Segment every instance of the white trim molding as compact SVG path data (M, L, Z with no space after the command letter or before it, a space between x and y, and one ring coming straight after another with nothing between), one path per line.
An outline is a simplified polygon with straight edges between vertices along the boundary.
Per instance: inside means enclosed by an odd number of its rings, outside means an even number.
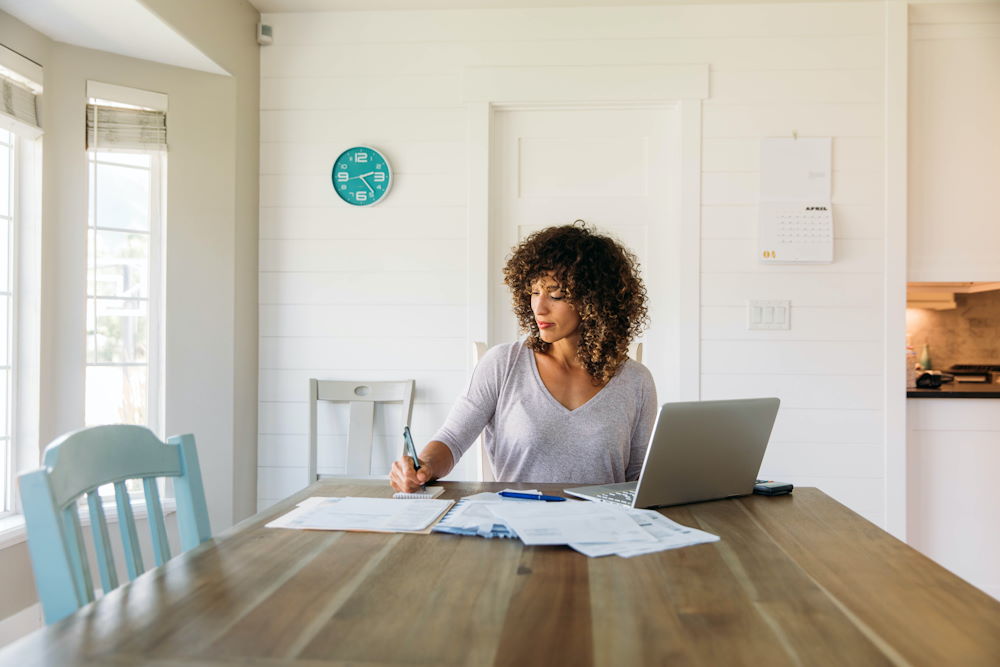
M710 73L708 65L638 65L630 66L546 67L470 67L464 71L463 96L467 109L469 178L468 189L468 341L488 341L491 315L490 300L491 275L499 269L490 265L491 175L494 112L500 110L531 108L671 108L672 130L681 149L675 164L677 200L669 207L670 228L656 232L674 236L667 247L677 248L674 261L658 263L672 268L671 292L663 305L677 316L669 320L667 357L649 361L664 370L662 376L671 378L669 385L659 389L661 400L694 400L700 397L700 268L701 154L701 101L709 96Z
M884 349L883 382L885 461L884 497L886 530L901 540L906 540L907 503L907 444L905 356L907 267L908 91L908 4L904 2L887 2L885 6L885 113L884 119L885 153L885 198Z
M709 95L709 65L617 65L613 66L526 67L469 67L463 73L463 97L466 102L510 103L558 103L633 102L646 101L665 102L686 99L706 99Z

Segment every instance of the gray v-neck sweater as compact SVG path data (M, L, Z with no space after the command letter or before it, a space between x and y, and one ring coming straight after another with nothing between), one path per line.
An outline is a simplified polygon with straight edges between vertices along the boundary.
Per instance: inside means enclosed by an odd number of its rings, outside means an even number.
M475 370L466 393L457 400L444 424L433 437L449 447L456 462L485 428L484 442L497 480L513 482L561 482L578 484L624 482L638 479L656 414L656 392L651 373L641 364L629 359L603 389L583 405L571 412L553 397L542 382L532 351L522 342L495 346L487 352Z

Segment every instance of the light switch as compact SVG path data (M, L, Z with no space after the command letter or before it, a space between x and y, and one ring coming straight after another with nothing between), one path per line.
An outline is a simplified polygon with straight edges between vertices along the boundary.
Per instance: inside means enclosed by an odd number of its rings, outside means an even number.
M747 326L749 330L790 330L790 301L782 300L753 300L747 302Z

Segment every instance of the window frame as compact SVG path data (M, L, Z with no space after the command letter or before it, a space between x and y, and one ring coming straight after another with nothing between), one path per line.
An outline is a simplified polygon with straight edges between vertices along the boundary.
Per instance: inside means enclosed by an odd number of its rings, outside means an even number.
M10 136L8 164L8 211L9 215L8 250L8 284L7 327L8 331L7 368L8 372L6 398L7 424L6 433L2 437L7 438L3 451L3 486L0 497L0 519L15 515L19 510L16 490L16 476L21 467L18 454L20 440L17 436L19 424L18 415L19 402L18 395L20 360L19 352L20 296L19 286L20 256L20 200L22 139L13 127L2 127Z
M140 363L95 362L84 361L84 371L91 367L145 367L147 372L146 423L142 424L164 439L163 365L165 296L164 291L165 238L163 221L165 196L166 153L161 151L89 149L87 153L88 175L88 193L93 191L93 200L88 202L88 208L94 207L87 220L88 240L88 270L92 256L92 252L96 252L96 238L99 231L146 234L148 238L148 264L146 308L148 341L146 362ZM97 183L89 183L93 165L93 179L97 178L97 164L101 163L98 156L103 153L125 153L149 155L150 217L148 230L134 230L99 226L96 211L100 195ZM102 299L127 301L129 297L101 297L92 293L89 279L85 297L88 309ZM94 234L95 248L89 248L89 235ZM91 346L90 336L85 335L86 344ZM84 405L88 401L84 385ZM124 167L145 170L145 167Z

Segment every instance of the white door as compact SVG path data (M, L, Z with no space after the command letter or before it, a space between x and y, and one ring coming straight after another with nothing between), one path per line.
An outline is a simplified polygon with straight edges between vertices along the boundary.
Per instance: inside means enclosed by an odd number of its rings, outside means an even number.
M644 363L653 371L661 401L669 398L667 374L677 372L669 360L675 357L676 336L667 331L676 327L676 290L670 290L678 243L679 196L675 184L680 152L675 108L605 108L497 110L494 115L490 222L491 276L489 346L514 340L520 335L511 308L511 297L502 279L502 268L513 246L535 230L582 219L631 248L640 261L648 295L652 323L644 338Z

